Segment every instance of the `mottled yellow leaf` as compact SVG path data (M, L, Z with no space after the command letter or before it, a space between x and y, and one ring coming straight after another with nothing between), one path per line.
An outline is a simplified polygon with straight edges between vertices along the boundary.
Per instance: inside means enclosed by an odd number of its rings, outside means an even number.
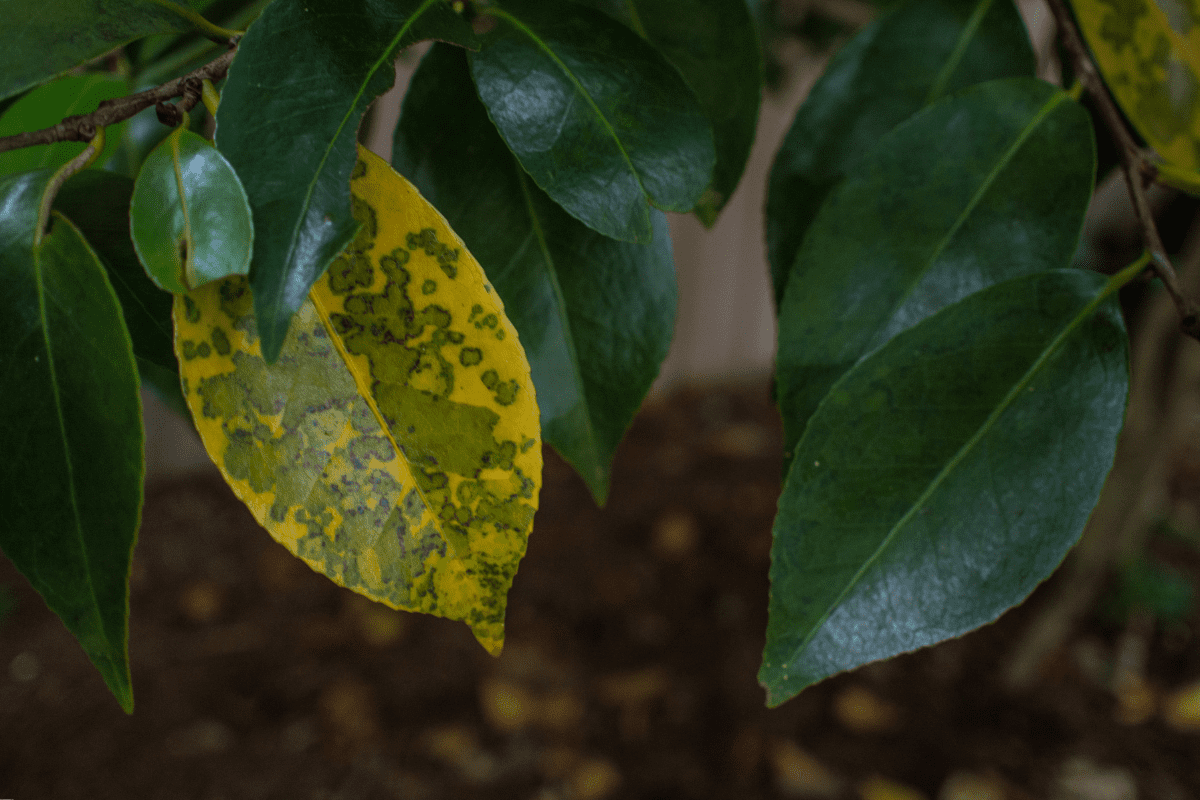
M1200 20L1194 0L1072 0L1081 28L1106 83L1127 116L1150 146L1167 162L1193 172L1200 168Z
M480 268L438 212L382 160L361 148L351 185L355 215L363 224L358 236L318 282L294 319L279 360L270 366L262 359L247 281L233 277L176 298L176 343L185 395L205 447L237 495L278 542L336 582L390 606L467 622L485 649L497 654L502 646L505 599L526 545L538 499L542 468L538 411L528 363L501 303Z

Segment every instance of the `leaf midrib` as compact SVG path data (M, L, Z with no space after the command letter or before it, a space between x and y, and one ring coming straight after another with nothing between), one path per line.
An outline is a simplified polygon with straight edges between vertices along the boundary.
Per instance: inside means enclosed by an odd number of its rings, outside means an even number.
M52 390L54 410L67 474L67 495L74 531L85 566L84 572L87 592L93 601L88 611L109 649L113 649L113 643L109 638L107 629L100 615L100 602L92 576L90 552L87 545L75 478L75 468L63 410L62 393L59 384L53 346L49 335L50 323L46 301L46 290L43 276L41 255L46 241L46 237L42 237L33 248L34 273L38 305L38 318L49 381Z
M965 56L966 51L978 30L986 13L990 10L993 0L981 0L975 7L963 28L957 41L946 62L935 78L921 106L928 106L945 91L946 86Z
M531 40L562 72L574 87L579 95L583 96L601 122L615 144L622 158L625 162L644 196L648 197L641 175L636 168L615 129L610 121L576 75L535 32L510 14L500 9L488 9L488 14L503 19Z
M353 96L343 117L315 165L312 178L306 188L289 239L284 261L285 265L294 264L296 251L303 236L303 230L315 190L325 171L325 166L371 80L388 59L412 26L437 0L424 0L414 13L409 16L367 73ZM291 270L281 270L271 306L277 324L280 310L285 307L285 289L291 276Z
M563 336L572 366L572 377L577 393L583 404L586 423L586 435L594 453L599 450L589 399L584 390L579 357L567 304L558 278L556 261L551 253L546 235L534 206L524 172L514 158L512 165L516 172L531 227L531 233L534 237L542 254L542 261L547 279L552 289L557 309L562 321Z
M1062 346L1070 335L1076 331L1122 283L1127 270L1110 279L1099 293L1076 314L1035 360L975 432L956 452L882 539L878 547L849 580L842 591L829 605L819 620L811 626L807 634L793 650L785 664L794 664L836 610L867 573L879 560L899 533L919 511L961 463L992 429L1002 416L1028 386L1046 363Z

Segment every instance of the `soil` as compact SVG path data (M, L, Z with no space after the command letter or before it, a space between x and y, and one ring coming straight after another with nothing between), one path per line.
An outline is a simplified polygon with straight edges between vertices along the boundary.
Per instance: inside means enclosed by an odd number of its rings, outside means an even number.
M293 558L261 531L211 470L150 485L133 569L131 643L136 712L123 715L76 644L7 561L0 562L0 582L16 606L0 625L0 797L27 800L143 798L247 799L520 798L555 800L818 797L875 800L993 798L1200 798L1200 730L1190 729L1185 689L1200 680L1200 617L1194 605L1173 620L1092 614L1046 662L1031 687L1018 692L1004 688L1004 666L1062 578L1050 580L1025 604L971 635L829 679L771 711L756 680L765 626L771 524L780 484L780 432L765 383L678 393L644 408L618 453L608 507L596 509L580 480L548 449L541 511L509 600L507 647L498 660L486 655L462 624L387 610L329 583ZM1200 550L1177 538L1153 541L1154 556L1200 586ZM1137 680L1112 687L1132 651Z

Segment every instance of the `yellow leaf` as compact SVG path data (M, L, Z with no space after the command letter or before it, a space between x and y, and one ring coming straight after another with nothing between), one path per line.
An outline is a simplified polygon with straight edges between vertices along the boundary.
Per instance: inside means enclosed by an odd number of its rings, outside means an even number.
M1194 173L1200 166L1200 23L1194 5L1173 0L1072 0L1083 33L1106 83L1123 110L1142 136L1167 162Z
M277 541L331 580L390 606L465 621L485 648L496 655L502 646L505 598L525 549L538 499L542 468L539 418L528 362L500 301L477 264L440 214L382 160L361 148L351 184L354 212L364 225L354 242L335 260L293 320L279 360L270 366L261 358L248 283L240 277L214 283L175 299L176 344L185 396L204 445L233 490Z

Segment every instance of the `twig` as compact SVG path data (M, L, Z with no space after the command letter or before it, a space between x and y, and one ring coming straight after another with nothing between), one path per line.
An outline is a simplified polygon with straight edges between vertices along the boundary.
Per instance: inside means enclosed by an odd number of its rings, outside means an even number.
M1142 228L1144 243L1152 258L1151 266L1172 298L1180 317L1180 329L1193 338L1200 339L1200 308L1182 294L1176 273L1168 258L1148 203L1145 191L1145 176L1155 174L1153 165L1147 162L1125 124L1120 112L1104 84L1091 58L1064 0L1047 0L1058 24L1063 44L1072 56L1078 77L1093 99L1106 125L1118 142L1123 169L1137 218Z
M44 129L0 138L0 152L36 145L70 141L87 142L92 140L98 129L121 122L152 106L156 106L175 97L184 96L192 100L192 106L199 98L199 86L203 80L217 81L224 77L236 53L235 47L212 61L183 76L178 77L159 86L139 93L101 102L97 110L88 114L67 117L55 125Z

